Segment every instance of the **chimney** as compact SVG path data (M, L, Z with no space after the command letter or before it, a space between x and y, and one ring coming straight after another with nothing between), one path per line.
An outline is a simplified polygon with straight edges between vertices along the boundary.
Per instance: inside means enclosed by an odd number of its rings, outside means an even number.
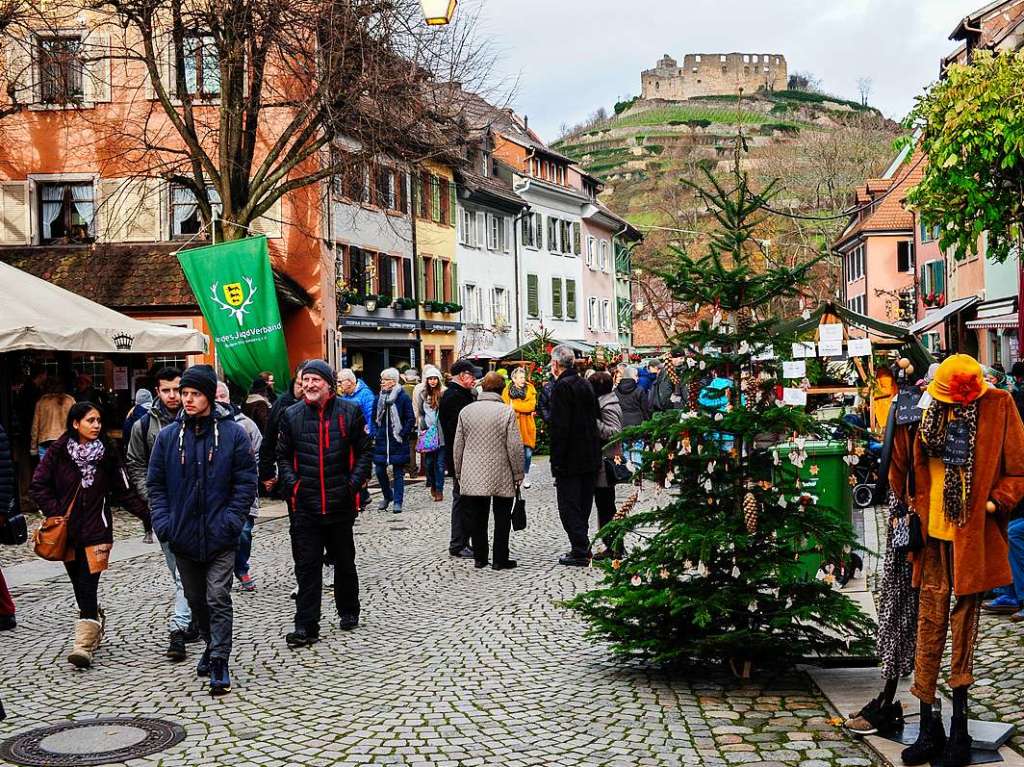
M523 119L524 123L524 127L527 131L529 130L528 115L524 114Z

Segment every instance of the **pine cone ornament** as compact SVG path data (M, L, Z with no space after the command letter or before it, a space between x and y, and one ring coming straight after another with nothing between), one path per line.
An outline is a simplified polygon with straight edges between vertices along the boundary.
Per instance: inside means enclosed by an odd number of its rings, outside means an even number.
M631 512L637 503L639 495L639 490L633 492L616 513L614 517L615 520L620 520L626 518Z
M743 509L746 528L749 534L753 535L757 532L758 518L758 504L756 498L752 492L747 492L744 497L743 502Z
M692 409L696 408L701 387L699 380L694 379L689 382L688 387L688 407Z
M736 323L737 335L744 338L748 333L753 324L753 318L750 308L740 308L736 313Z

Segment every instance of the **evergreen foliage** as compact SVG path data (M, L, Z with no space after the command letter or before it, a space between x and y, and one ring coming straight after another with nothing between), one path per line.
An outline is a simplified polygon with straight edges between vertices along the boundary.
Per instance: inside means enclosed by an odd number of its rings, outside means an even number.
M676 248L674 271L661 275L677 301L712 309L712 316L673 339L673 345L693 350L687 364L676 370L684 391L696 392L712 375L730 380L729 405L710 410L691 402L687 409L659 413L642 426L624 432L622 440L648 439L643 470L646 476L668 476L673 501L660 508L621 515L604 531L628 546L623 559L604 562L604 582L568 603L591 623L592 634L610 640L616 653L666 663L706 660L750 661L761 666L784 664L805 656L863 652L871 648L871 622L846 595L808 574L800 555L814 551L826 561L839 561L857 544L851 525L801 490L794 467L774 464L791 459L773 452L765 443L767 434L790 448L799 463L804 439L820 434L824 427L799 408L782 406L774 397L780 362L753 359L769 346L782 354L796 338L768 310L774 299L794 296L807 281L817 258L789 268L766 265L754 239L774 187L755 194L737 164L733 177L725 185L706 172L707 187L694 187L717 224L706 252L696 256Z

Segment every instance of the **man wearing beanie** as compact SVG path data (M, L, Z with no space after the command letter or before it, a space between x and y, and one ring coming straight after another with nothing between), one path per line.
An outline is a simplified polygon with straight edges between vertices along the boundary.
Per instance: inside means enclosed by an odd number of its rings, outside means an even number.
M358 626L360 610L353 527L359 508L360 491L368 480L372 461L372 445L360 407L337 396L335 372L321 359L305 363L301 373L303 400L289 407L282 415L277 446L279 481L292 503L290 531L298 592L296 599L295 630L285 636L288 647L299 648L318 642L320 635L322 568L325 548L333 553L336 560L334 572L334 596L342 630L352 630Z
M265 437L268 427L271 405L268 386L267 382L261 377L257 376L252 383L246 400L240 412L256 423L261 435Z
M232 642L233 622L231 591L235 559L239 538L257 494L257 466L250 439L229 410L216 404L217 376L211 367L197 364L181 375L182 415L158 434L152 451L147 478L148 496L155 534L174 553L184 593L206 647L197 669L198 676L209 676L211 695L223 695L231 690L228 666Z

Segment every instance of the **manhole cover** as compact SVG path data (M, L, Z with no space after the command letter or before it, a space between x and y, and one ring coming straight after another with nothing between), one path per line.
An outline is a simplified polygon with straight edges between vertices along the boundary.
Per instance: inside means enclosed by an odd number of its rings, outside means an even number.
M0 743L0 757L18 765L33 767L47 767L100 765L121 762L149 755L166 749L182 741L186 734L184 728L177 724L150 718L126 718L110 717L67 723L25 732Z

